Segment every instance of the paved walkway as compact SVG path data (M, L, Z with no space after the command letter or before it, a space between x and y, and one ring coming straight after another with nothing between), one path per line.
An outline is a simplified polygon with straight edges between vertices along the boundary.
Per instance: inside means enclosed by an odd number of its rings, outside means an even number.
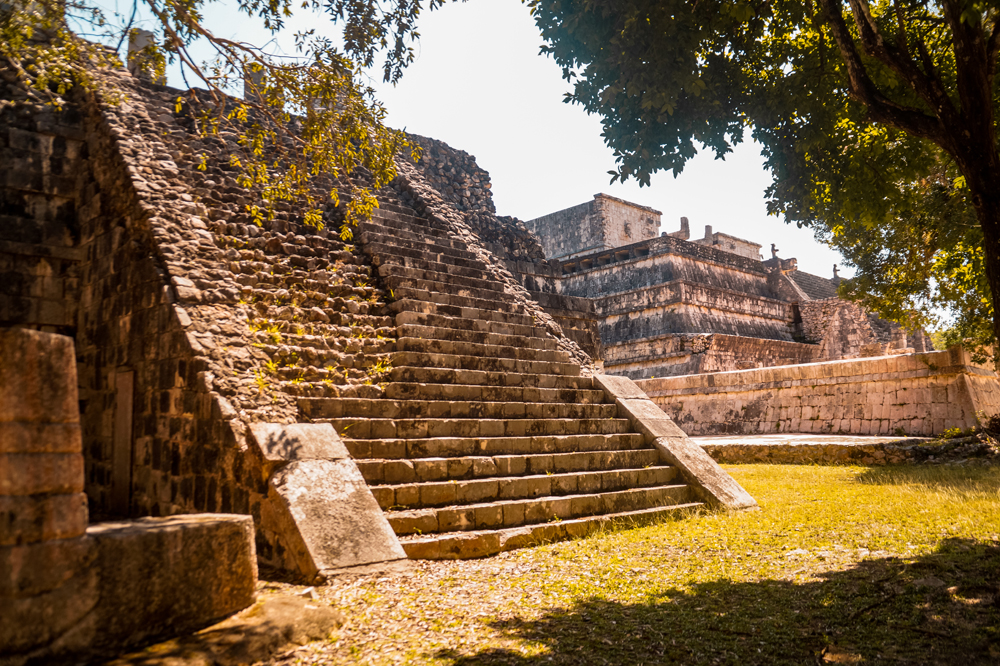
M911 462L923 457L918 450L921 443L926 442L929 438L910 438L849 435L824 435L790 433L786 434L712 436L691 438L719 463L852 464L866 465Z
M690 438L702 446L721 446L742 445L765 446L814 446L831 445L848 446L881 445L887 444L906 445L919 443L931 439L917 437L909 438L854 435L824 435L789 433L785 434L745 435L701 436Z

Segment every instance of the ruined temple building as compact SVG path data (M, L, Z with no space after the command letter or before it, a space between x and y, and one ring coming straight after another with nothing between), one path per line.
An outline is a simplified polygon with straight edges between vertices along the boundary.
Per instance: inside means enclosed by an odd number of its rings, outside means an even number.
M532 289L592 300L600 348L597 352L607 373L639 378L694 374L927 350L930 344L921 331L909 336L899 327L869 314L837 296L838 277L824 278L798 270L796 259L780 259L772 244L772 257L764 261L759 244L705 228L704 237L692 239L687 218L681 218L681 230L660 234L661 212L599 193L592 201L525 222L526 227L537 236L553 270L544 278L527 266L520 267Z

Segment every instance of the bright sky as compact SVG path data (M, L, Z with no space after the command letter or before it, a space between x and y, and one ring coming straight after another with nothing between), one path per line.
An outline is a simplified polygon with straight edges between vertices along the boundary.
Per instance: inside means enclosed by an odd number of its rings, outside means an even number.
M676 230L681 216L689 217L693 237L702 237L705 226L761 244L766 259L771 243L776 243L781 257L798 257L800 269L831 278L833 264L843 261L838 253L814 240L812 233L766 215L763 193L770 181L757 147L751 143L740 146L722 162L706 152L693 159L677 179L667 172L654 175L650 187L641 188L634 181L610 186L607 172L615 167L611 151L602 143L600 119L561 101L569 86L552 60L537 53L542 41L526 7L517 0L471 0L423 14L418 27L421 37L416 59L396 87L381 83L380 72L374 72L372 83L389 112L389 125L434 138L475 155L479 164L490 172L497 212L527 220L590 200L595 193L602 192L662 211L662 231ZM206 22L218 35L260 44L269 41L269 34L222 2L207 6ZM291 33L307 26L323 30L322 18L299 15L289 26ZM175 71L168 71L169 85L183 86ZM331 25L329 37L339 37L339 30ZM846 268L843 277L854 273Z

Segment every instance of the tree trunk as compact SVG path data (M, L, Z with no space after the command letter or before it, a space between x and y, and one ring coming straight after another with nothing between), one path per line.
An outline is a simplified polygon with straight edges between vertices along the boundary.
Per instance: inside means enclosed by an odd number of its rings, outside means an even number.
M1000 366L997 343L1000 338L1000 169L985 167L975 173L965 175L972 195L972 199L983 234L984 242L983 246L986 274L991 293L990 295L993 308L993 339L995 364Z

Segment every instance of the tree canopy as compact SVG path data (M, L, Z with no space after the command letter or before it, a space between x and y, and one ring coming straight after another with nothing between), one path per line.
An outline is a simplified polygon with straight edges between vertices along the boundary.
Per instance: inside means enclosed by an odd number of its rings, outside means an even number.
M927 325L937 308L949 309L958 316L957 331L981 344L991 344L1000 325L995 305L1000 294L1000 168L996 129L997 89L995 71L1000 42L999 3L964 0L767 0L531 0L530 5L550 53L573 86L566 99L602 116L604 141L613 149L618 165L611 178L635 178L647 185L651 174L664 168L678 174L701 146L722 157L749 132L761 144L773 182L766 192L769 212L813 229L857 267L857 276L845 285L845 295L857 298L884 316L911 325Z

